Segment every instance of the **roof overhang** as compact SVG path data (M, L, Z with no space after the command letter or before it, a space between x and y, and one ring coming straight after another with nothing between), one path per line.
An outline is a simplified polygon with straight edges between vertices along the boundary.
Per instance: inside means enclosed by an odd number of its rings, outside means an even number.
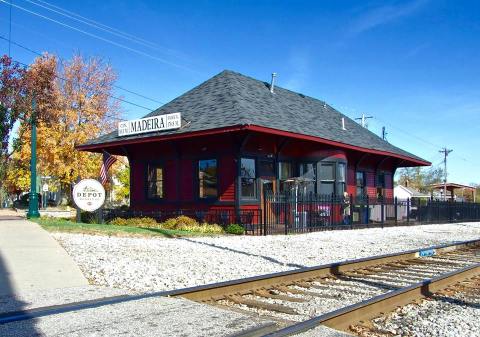
M163 141L167 141L220 134L246 130L282 136L297 139L310 141L334 146L345 149L384 156L388 156L400 159L414 166L430 166L431 162L391 152L366 148L326 139L314 136L306 135L277 129L254 125L246 124L248 125L238 125L215 129L203 130L174 134L156 136L140 138L119 140L106 143L92 144L86 144L75 147L80 151L100 152L105 149L129 145Z
M433 184L429 186L435 189L443 189L445 185L447 189L467 189L473 191L477 190L476 189L475 187L461 184L455 183L450 183L442 184L444 183L441 183L437 184Z

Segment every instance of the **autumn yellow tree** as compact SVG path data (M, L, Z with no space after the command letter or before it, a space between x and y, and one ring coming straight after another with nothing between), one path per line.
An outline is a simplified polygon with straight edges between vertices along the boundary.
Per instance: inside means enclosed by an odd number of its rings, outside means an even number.
M23 136L24 132L30 130L25 126L30 124L33 116L37 120L49 125L53 122L50 112L55 110L57 93L55 85L56 60L46 55L43 61L27 70L7 56L2 57L0 63L1 74L0 79L0 111L2 147L0 155L0 187L5 190L5 175L13 170L17 171L18 180L13 187L23 186L25 178L24 172L29 171L28 162L19 162L20 155L17 150L22 147ZM8 144L14 126L18 122L23 123L13 144ZM37 103L35 116L32 115L32 103L35 99ZM16 153L16 158L11 157ZM18 192L18 187L13 189Z
M45 78L42 72L48 72L54 69L55 75L51 85L52 90L48 91L48 100L43 96L46 92L38 92L35 97L38 102L38 108L43 117L37 122L37 145L38 167L39 174L53 177L58 188L69 191L71 185L79 178L98 178L101 162L101 155L78 151L74 147L113 129L119 117L120 111L118 102L111 99L114 83L117 77L111 66L98 58L84 58L77 54L70 60L61 62L54 56L47 55L36 59L28 71L32 81L39 78ZM21 123L16 141L19 149L13 156L12 162L7 173L7 180L10 190L28 190L30 179L28 167L30 158L30 135L28 123Z

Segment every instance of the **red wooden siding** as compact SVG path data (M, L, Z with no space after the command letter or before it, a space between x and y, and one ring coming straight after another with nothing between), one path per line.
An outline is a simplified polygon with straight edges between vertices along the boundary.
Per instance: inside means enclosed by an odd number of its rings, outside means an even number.
M356 172L355 171L355 167L351 165L348 165L347 168L347 193L355 196L356 194L356 185L355 176Z
M164 165L164 185L165 199L170 201L174 201L178 199L177 192L177 180L178 176L177 167L177 160L167 160Z
M385 197L388 198L393 198L393 189L392 182L393 184L392 178L392 174L390 173L385 173Z
M367 194L371 197L376 197L376 176L377 169L385 173L385 195L388 199L393 196L392 171L395 163L392 159L382 160L386 157L371 154L365 157L362 153L350 150L346 151L321 144L291 139L287 142L282 138L275 136L253 134L250 138L245 138L245 134L225 134L221 135L201 137L170 142L161 142L137 145L126 148L128 153L132 171L131 206L135 209L173 210L180 209L233 209L235 200L235 182L237 171L237 163L236 158L239 146L243 144L243 150L247 155L258 156L258 158L274 158L278 155L279 160L291 160L296 162L334 158L341 158L347 160L347 192L355 196L356 192L355 172L357 168L365 173ZM217 201L197 200L197 175L196 171L197 161L201 158L218 158L218 179L219 197ZM164 163L164 181L165 201L152 201L146 199L146 191L145 180L146 164L149 160ZM253 201L247 205L244 202L240 208L259 209L258 201ZM279 148L281 152L275 153Z
M132 206L137 206L145 201L145 188L146 190L145 181L145 166L142 162L136 161L131 161L131 179L132 177L131 186L131 202Z
M235 182L234 184L236 173L236 164L234 156L230 155L231 156L224 156L220 158L219 169L219 196L221 201L235 201Z
M376 181L375 172L371 171L366 171L368 172L365 172L366 176L366 180L367 194L369 197L376 197L376 194L375 179Z
M197 194L196 188L194 186L194 174L197 172L194 169L194 161L190 159L181 159L180 162L180 172L179 170L180 177L179 181L180 185L180 199L183 201L192 201Z

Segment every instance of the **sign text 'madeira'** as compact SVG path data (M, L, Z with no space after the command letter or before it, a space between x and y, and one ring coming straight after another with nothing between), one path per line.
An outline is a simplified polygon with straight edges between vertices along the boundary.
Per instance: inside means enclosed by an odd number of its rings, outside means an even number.
M179 128L181 127L181 117L180 113L173 113L169 114L156 116L146 118L127 121L121 122L118 125L118 136L124 136L134 134L150 132L167 130Z

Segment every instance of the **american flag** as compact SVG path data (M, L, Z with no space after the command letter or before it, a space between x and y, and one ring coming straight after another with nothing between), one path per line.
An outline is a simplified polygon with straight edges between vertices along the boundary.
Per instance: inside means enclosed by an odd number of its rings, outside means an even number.
M100 175L102 183L103 184L107 183L108 179L107 178L107 173L109 169L114 163L117 159L106 151L103 151L103 160L102 165L100 171Z

